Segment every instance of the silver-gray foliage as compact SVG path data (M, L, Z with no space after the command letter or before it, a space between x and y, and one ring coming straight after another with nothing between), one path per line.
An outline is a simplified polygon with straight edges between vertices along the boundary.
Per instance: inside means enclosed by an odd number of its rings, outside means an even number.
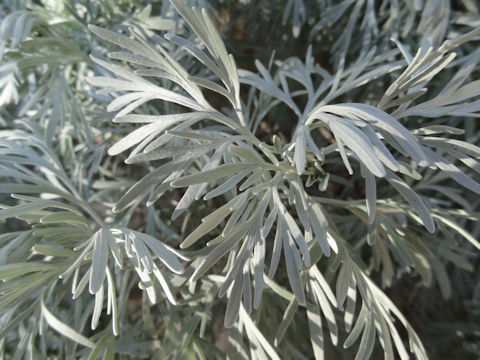
M8 219L0 236L0 355L41 359L53 353L56 358L221 358L220 350L208 342L207 325L216 324L214 309L218 297L227 299L223 323L228 330L228 358L299 358L302 349L286 336L297 322L306 325L314 359L323 359L333 347L354 348L355 359L369 359L377 346L387 359L428 359L427 351L409 320L384 290L405 274L419 274L415 282L430 286L436 281L444 298L453 293L446 263L471 271L477 255L479 226L470 224L478 220L480 157L476 120L480 115L478 45L480 28L458 28L451 21L467 23L444 1L384 1L380 6L373 1L319 1L305 55L254 63L255 68L241 69L226 46L209 9L215 11L214 2L176 0L149 4L121 1L116 11L108 0L97 3L71 0L61 4L46 0L41 7L29 3L2 16L0 40L0 192L13 198L2 197L0 219ZM301 36L313 8L306 0L285 1L282 22L291 22L294 38ZM291 136L282 134L266 140L257 133L272 113L289 112ZM331 67L316 61L314 48L340 20L343 31L331 45ZM474 2L462 1L466 14L479 14ZM278 319L264 319L280 309Z

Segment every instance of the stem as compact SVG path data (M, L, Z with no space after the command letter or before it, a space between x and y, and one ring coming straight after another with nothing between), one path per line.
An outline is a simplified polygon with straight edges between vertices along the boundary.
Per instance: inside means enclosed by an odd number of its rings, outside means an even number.
M82 202L78 204L97 222L97 223L101 228L106 227L106 223L103 220L95 211L89 204L82 199Z
M238 132L241 135L245 136L247 140L257 147L276 167L280 164L278 160L273 153L262 145L263 143L247 128L243 126L239 126L238 124L234 122L222 113L215 109L215 114L214 119Z

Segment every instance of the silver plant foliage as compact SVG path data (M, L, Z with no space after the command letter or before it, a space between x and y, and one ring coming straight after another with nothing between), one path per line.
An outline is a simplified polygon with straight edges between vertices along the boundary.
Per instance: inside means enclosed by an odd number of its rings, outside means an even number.
M2 15L0 29L0 219L4 219L0 241L0 355L7 357L84 359L109 358L221 358L223 353L206 339L218 297L227 299L222 323L227 330L227 358L275 359L303 357L288 332L303 323L314 359L324 359L331 349L352 348L355 359L369 359L379 348L385 359L428 359L427 351L410 320L384 291L406 274L418 274L417 283L431 287L436 281L445 299L453 293L447 263L472 272L477 256L480 156L477 127L472 120L480 117L479 49L480 25L476 2L461 0L462 14L445 1L325 1L289 0L282 3L282 24L290 24L295 39L311 24L306 53L284 59L272 57L268 64L256 59L253 67L243 69L229 52L218 28L221 15L213 2L176 0L145 4L140 1L100 2L72 1L8 2L9 12ZM275 111L288 112L293 121L291 136L260 137L257 132L266 118ZM318 62L314 50L331 35L330 61ZM472 301L480 311L479 279ZM329 188L341 184L344 192L335 197ZM474 343L464 343L472 353L480 351ZM267 320L276 309L282 317Z

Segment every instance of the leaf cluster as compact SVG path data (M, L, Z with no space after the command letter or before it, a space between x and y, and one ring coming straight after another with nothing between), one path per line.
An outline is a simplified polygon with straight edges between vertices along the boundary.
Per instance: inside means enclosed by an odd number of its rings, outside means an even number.
M0 355L17 358L151 358L156 359L179 358L328 358L332 354L356 358L421 359L444 357L441 339L457 343L466 356L478 353L476 319L479 313L480 282L478 278L480 163L479 130L474 120L480 116L478 6L473 2L421 1L272 1L271 14L264 4L175 0L148 3L70 0L63 3L44 1L40 4L13 2L0 18L0 288ZM252 49L251 38L264 42L253 26L260 15L266 19L257 29L273 26L282 35L267 47L279 50L246 63L241 49ZM439 315L433 307L443 305L468 316ZM440 340L428 328L443 328L450 325ZM290 47L292 39L305 40L306 48ZM239 16L237 23L228 22L230 13Z

